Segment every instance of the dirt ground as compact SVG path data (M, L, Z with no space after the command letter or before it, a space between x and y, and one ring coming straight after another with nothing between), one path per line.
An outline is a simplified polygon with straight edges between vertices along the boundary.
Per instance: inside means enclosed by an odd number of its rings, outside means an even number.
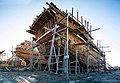
M54 74L50 74L46 72L38 71L34 72L26 71L18 71L2 72L0 70L0 83L120 83L120 70L117 70L113 71L110 73L111 72L107 73L99 73L101 74L95 73L90 73L89 77L87 74L82 74L75 76L77 75L69 75L69 79L67 81L64 76L59 74L59 75Z

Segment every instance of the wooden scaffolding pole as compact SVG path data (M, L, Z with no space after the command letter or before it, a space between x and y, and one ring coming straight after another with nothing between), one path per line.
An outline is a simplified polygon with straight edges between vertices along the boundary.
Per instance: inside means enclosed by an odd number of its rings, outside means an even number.
M52 43L50 51L50 55L48 61L48 71L50 74L51 70L51 61L53 52L53 50L55 54L55 50L54 43L55 37L57 26L57 24L55 24L54 33L53 34Z
M34 58L33 49L33 39L31 42L31 51L30 64L30 70L33 71L33 62Z

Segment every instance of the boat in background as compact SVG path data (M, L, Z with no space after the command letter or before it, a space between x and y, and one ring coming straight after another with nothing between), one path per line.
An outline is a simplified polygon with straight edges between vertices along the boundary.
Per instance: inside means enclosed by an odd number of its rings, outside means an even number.
M39 56L39 52L37 48L34 48L32 53L32 50L31 52L32 46L31 42L32 43L33 42L26 40L25 41L21 43L21 44L16 46L15 52L16 56L27 62L27 65L30 61L30 59L33 52L34 57L33 62L35 62L35 64L38 60L38 58L40 58L40 63L42 64L46 64L47 62L47 61L44 56L41 55ZM33 44L35 44L34 42Z

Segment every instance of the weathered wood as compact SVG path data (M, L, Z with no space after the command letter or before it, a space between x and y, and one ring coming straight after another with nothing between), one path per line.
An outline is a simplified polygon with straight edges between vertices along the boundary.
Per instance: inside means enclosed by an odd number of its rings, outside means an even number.
M92 63L96 63L96 59L97 53L93 53L96 52L98 52L98 48L97 47L93 42L91 35L92 30L90 25L90 32L89 29L89 22L86 22L86 19L84 25L83 24L83 18L81 15L81 22L79 21L78 12L77 14L77 18L73 17L73 11L72 14L68 13L66 13L58 8L52 3L47 3L49 6L49 8L44 10L45 11L41 14L39 16L36 20L32 25L30 31L31 29L31 34L34 34L36 36L37 40L36 42L40 44L43 44L47 42L49 45L50 46L46 46L47 50L47 54L51 54L49 52L51 43L54 30L54 27L56 23L59 27L56 30L55 35L55 39L54 45L56 49L59 46L60 46L61 51L60 54L62 54L64 53L64 47L66 43L66 37L67 33L69 36L67 41L68 43L68 53L70 57L70 59L69 61L71 62L75 60L75 56L76 48L78 51L78 57L80 64L87 66L86 65L87 60L84 58L88 57L84 54L87 52L90 56L89 59L90 57L91 62L90 66L94 64ZM65 31L68 27L69 29L69 33L68 33ZM89 52L84 50L87 50L88 44L89 46ZM59 38L57 37L61 37L62 41L57 39ZM32 30L37 31L34 33L32 33ZM62 45L58 45L60 41ZM60 61L62 57L63 59L63 55L60 57ZM68 20L67 22L67 17L65 16L68 16ZM43 54L45 54L44 52ZM101 54L102 56L102 53Z

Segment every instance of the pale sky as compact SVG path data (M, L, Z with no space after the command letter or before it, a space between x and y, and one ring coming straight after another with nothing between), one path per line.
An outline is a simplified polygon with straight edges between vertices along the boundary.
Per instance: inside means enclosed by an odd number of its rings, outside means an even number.
M32 24L34 19L38 15L43 11L42 7L48 7L46 4L46 2L51 2L51 1L55 4L62 10L68 10L70 13L73 6L74 10L74 16L78 15L77 14L76 12L79 12L79 16L81 16L82 15L85 21L86 20L90 22L90 23L93 27L93 29L100 28L100 30L91 33L94 39L95 45L97 40L101 40L102 45L105 46L110 46L110 48L105 48L104 50L108 51L112 51L110 53L106 53L106 58L108 63L113 66L120 66L120 53L119 55L120 47L120 34L119 36L120 30L120 0L0 0L0 51L5 50L7 54L11 55L10 52L11 48L12 50L12 46L14 47L25 40L28 40L33 36L26 32Z

